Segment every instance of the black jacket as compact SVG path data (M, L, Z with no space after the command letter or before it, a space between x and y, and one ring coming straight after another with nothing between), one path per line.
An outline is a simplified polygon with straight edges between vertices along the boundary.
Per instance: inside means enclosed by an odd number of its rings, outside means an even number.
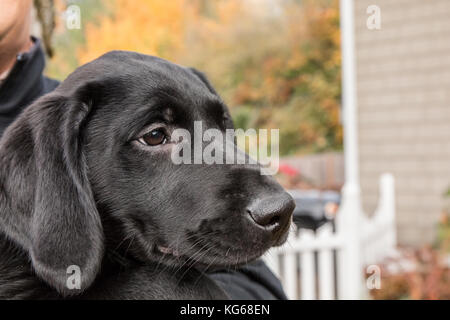
M30 51L19 55L13 68L7 77L0 86L0 137L8 125L12 123L23 109L39 97L53 90L59 84L58 81L50 79L44 76L43 72L45 65L45 58L38 39L32 38L34 44Z
M57 87L60 82L48 78L43 75L43 71L45 66L45 56L38 39L32 38L34 44L32 48L29 52L18 55L16 63L11 71L0 87L0 137L9 124L11 124L23 109L39 97L51 91ZM243 267L237 270L225 270L212 273L210 275L228 294L233 299L287 299L279 281L262 261L258 260Z

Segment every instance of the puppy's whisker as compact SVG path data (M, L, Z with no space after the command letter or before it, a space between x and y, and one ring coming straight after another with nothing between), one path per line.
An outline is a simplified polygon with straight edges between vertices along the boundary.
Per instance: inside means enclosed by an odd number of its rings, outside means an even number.
M188 259L182 263L180 267L179 265L176 270L175 270L173 274L175 275L188 261ZM196 245L198 245L203 239L202 240L201 238L196 241L192 245L189 249L190 250L194 249ZM166 255L164 254L159 260L158 264L157 266L159 267L160 263L161 265ZM186 240L189 240L195 237L197 235L193 234L186 238ZM169 268L170 267L169 265L165 265L163 269L160 271L162 272Z
M124 255L126 255L126 254L131 247L134 240L135 240L136 236L136 234L134 234L129 243L128 246L124 252Z
M118 250L122 244L128 240L130 240L133 235L134 237L133 233L128 233L124 238L123 240L119 242L119 244L112 250Z
M196 263L192 263L184 272L179 279L178 284L180 280L181 281L186 274L186 273L190 271L195 264ZM212 246L207 249L199 256L195 258L198 261L200 258L205 256L209 251L213 249L213 246ZM209 244L207 243L206 245L202 247L202 249L208 246ZM200 253L200 250L199 251Z
M204 245L197 251L192 255L187 258L175 271L174 273L176 273L182 269L186 264L190 263L190 261L194 260L197 255L202 251L204 247L208 245L208 243L207 243ZM191 250L195 248L195 247L200 244L205 240L201 238L194 242L195 243L191 246Z
M177 270L177 272L186 265L189 264L190 264L191 267L196 261L198 261L201 256L203 256L202 253L203 249L208 247L210 244L206 242L206 243L193 254L189 256L186 260ZM199 238L199 240L195 242L191 249L193 249L198 245L205 242L206 240L202 238Z
M200 272L201 274L200 275L194 283L194 286L196 286L200 279L204 276L205 276L205 272L201 271ZM209 263L205 269L206 270L207 270L213 265L217 258L218 257L214 257L212 261Z

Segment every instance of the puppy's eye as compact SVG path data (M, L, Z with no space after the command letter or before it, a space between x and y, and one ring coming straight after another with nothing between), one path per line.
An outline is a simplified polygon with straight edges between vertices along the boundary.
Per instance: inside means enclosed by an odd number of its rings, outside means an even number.
M139 140L142 144L150 146L154 146L167 143L168 139L168 138L163 128L156 128L158 129L154 129L151 131L142 136Z
M225 114L223 117L222 121L223 121L222 123L224 127L224 128L228 128L232 126L233 125L232 118L229 116Z

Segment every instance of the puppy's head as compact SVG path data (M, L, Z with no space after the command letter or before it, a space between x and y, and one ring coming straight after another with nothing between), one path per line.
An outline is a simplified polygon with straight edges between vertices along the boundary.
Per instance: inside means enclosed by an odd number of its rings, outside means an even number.
M31 249L32 257L37 273L64 293L72 294L65 289L67 265L81 266L84 287L90 286L98 271L106 242L107 249L116 250L124 249L136 259L176 266L186 265L223 267L241 264L261 256L270 247L282 244L286 239L294 206L293 200L270 176L261 175L259 165L217 164L176 164L172 159L173 149L181 142L172 135L181 128L195 137L195 122L202 124L202 130L213 129L224 134L226 130L234 128L227 108L205 77L196 70L182 67L158 58L127 52L111 52L78 69L61 84L55 92L33 105L28 112L33 123L38 165L44 166L38 169L37 204L34 215ZM192 140L192 159L196 147Z

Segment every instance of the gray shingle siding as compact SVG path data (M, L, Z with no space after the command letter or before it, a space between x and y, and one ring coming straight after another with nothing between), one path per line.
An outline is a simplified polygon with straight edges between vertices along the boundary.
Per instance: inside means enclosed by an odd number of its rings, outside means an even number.
M392 172L396 178L397 218L398 237L401 244L418 245L431 242L435 237L435 227L444 204L442 194L450 184L450 0L377 0L373 1L355 0L355 7L359 141L361 186L365 212L373 212L377 204L379 175L384 172ZM369 30L366 26L367 15L366 10L369 5L378 5L381 10L381 30Z

